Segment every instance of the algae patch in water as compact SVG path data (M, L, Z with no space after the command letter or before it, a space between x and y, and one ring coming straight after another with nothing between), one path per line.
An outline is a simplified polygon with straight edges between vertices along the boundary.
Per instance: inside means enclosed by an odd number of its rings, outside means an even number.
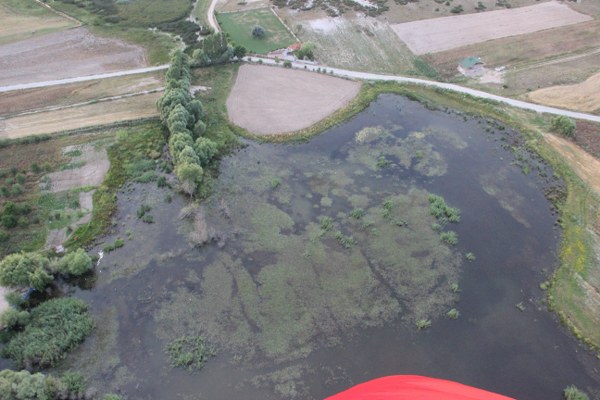
M435 219L429 214L428 191L412 188L392 177L376 178L373 171L358 176L352 156L369 141L369 148L384 149L390 154L401 155L412 138L389 145L379 144L378 139L389 135L378 135L374 140L366 139L349 147L349 162L319 158L317 163L310 163L311 155L294 153L286 157L273 157L271 164L253 162L260 149L244 164L236 160L237 173L229 174L214 191L218 194L207 202L206 212L214 221L221 213L218 199L227 193L228 213L217 224L221 230L239 232L217 253L198 261L201 280L197 291L181 286L155 313L160 338L170 341L183 335L201 335L215 348L232 352L239 359L254 363L278 363L303 359L318 347L338 344L361 328L376 326L401 319L410 327L423 318L435 320L447 311L459 295L451 289L451 283L459 281L460 256L442 242L431 226ZM441 158L434 155L431 145L424 142L420 146L429 153L427 165L442 165ZM279 382L281 391L295 393L298 389L285 382ZM265 184L265 177L281 176L276 186ZM431 173L434 168L420 168L417 160L415 170ZM273 194L279 191L287 193L285 202Z

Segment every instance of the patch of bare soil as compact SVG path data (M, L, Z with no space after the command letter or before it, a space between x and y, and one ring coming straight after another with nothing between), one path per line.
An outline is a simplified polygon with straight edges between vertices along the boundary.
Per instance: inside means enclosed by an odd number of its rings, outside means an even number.
M558 107L571 109L586 112L594 112L600 110L600 73L599 73L580 83L573 85L565 85L546 88L529 93L529 99L539 103Z
M14 43L0 46L0 85L4 85L52 80L97 74L145 66L146 62L144 49L115 39L99 37L91 33L83 27L49 34L24 40Z
M547 142L564 157L565 157L578 176L594 191L600 196L600 161L574 143L570 141L551 134L545 134L544 137Z
M3 119L0 118L0 138L14 138L51 133L109 124L117 122L157 116L156 102L162 93L156 91L155 93L145 94L120 99L51 111L46 111Z
M50 190L53 192L60 192L86 186L99 186L102 182L109 168L110 164L105 148L97 148L92 145L87 144L85 145L65 148L65 151L79 150L82 154L72 158L71 161L73 168L69 168L48 174L51 183Z
M415 54L420 54L434 53L484 41L534 32L547 29L589 21L592 17L576 12L564 4L553 1L530 6L448 17L436 18L397 24L392 26L397 35L402 39Z
M9 291L8 289L0 286L0 314L1 314L10 307L10 306L6 300L5 301L5 296Z
M360 83L316 73L290 69L253 65L242 65L239 70L235 84L227 100L227 108L230 120L237 125L253 133L261 135L273 135L297 131L311 126L344 106L358 94L360 87Z
M575 141L579 146L587 151L600 160L600 124L596 124L592 122L586 121L578 120L576 124L575 137Z

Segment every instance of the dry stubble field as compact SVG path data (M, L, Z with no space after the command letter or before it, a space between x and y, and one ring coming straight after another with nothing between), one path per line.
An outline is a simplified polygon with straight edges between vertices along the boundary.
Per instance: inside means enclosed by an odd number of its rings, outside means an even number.
M360 83L316 73L273 67L254 65L242 65L239 69L237 79L227 100L227 107L229 118L235 124L255 134L262 135L276 135L300 130L311 126L344 106L358 94L360 87Z
M485 41L510 36L514 36L592 20L590 16L576 12L566 5L556 2L548 2L531 6L464 15L409 22L401 24L392 25L392 28L414 53L419 55L438 52Z
M11 139L33 135L38 135L110 124L117 122L157 116L156 102L163 93L154 93L105 102L53 111L36 113L4 119L0 119L0 139Z
M532 101L557 107L571 109L579 111L600 113L600 74L596 74L583 82L572 85L565 85L545 88L529 93L528 98Z

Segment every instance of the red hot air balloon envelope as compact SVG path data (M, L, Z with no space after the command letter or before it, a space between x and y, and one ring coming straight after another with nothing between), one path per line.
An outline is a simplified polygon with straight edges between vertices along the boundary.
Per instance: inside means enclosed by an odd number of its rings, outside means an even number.
M369 381L353 387L345 391L329 397L324 400L515 400L515 399L483 390L458 383L450 381L413 375L395 375L381 378Z

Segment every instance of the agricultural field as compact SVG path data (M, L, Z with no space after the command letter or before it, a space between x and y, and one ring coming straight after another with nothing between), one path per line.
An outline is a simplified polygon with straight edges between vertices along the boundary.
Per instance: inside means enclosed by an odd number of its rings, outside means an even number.
M119 40L100 37L93 34L86 28L81 27L61 32L53 33L5 45L0 47L0 85L8 85L88 75L139 67L146 65L146 55L143 48Z
M111 98L161 89L164 83L164 72L160 71L144 74L139 74L92 81L33 89L15 91L3 93L0 99L0 118L29 112L61 108L78 104L95 102Z
M593 19L591 17L574 11L567 6L556 2L547 2L532 6L511 9L492 11L483 13L424 20L392 25L393 29L414 53L420 55L438 52L472 44L509 36L514 36L587 21Z
M580 83L572 85L567 85L555 86L537 90L528 94L528 98L532 101L557 107L571 109L588 112L600 113L600 74L596 74Z
M545 60L556 60L560 54L582 54L600 48L600 21L594 20L587 22L521 35L492 40L424 56L424 58L438 70L443 77L449 78L457 74L457 65L458 61L468 56L477 55L490 67L507 66L511 68L518 68L529 67Z
M354 98L359 93L360 83L320 74L302 71L253 65L244 65L239 69L236 82L227 101L228 114L231 121L237 125L255 134L262 135L273 135L296 131L309 127L341 108ZM261 96L256 96L256 93L265 93Z
M420 74L414 64L415 57L406 46L398 38L387 23L372 19L348 18L332 19L327 17L299 22L294 24L296 33L302 41L316 43L315 56L316 60L328 66L358 70L385 73L409 73Z
M269 8L238 12L224 13L217 14L217 19L222 29L230 35L231 39L234 44L243 46L251 52L258 54L265 54L271 51L287 47L296 41L286 28L273 13ZM259 25L265 29L265 36L262 38L253 37L252 33L253 27Z
M33 135L38 135L113 124L119 122L153 117L157 116L156 102L162 93L156 91L155 93L145 94L114 100L94 103L73 107L68 107L56 110L38 112L0 119L0 139L13 139Z
M0 36L0 45L2 45L37 36L66 29L77 25L75 22L62 17L43 7L41 7L33 0L1 0L0 3Z

